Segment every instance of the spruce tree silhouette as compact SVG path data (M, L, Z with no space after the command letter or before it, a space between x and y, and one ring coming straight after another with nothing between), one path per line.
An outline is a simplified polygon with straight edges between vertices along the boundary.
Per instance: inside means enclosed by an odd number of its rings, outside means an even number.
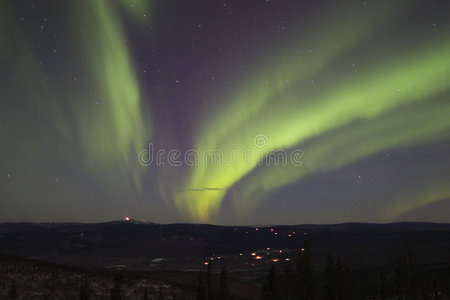
M334 257L330 254L328 254L327 259L327 263L325 269L325 295L326 299L330 300L334 300L337 299L337 284L336 275L335 262Z
M111 291L111 300L122 300L121 280L121 278L120 276L116 276L114 279L114 282L113 287Z
M380 270L380 283L379 294L380 300L387 300L386 287L385 277L384 273L384 269L382 267Z
M330 253L327 257L327 264L325 270L325 293L326 299L335 300L343 300L351 298L350 285L351 272L349 264L333 257Z
M344 262L340 260L337 260L335 269L336 271L337 294L337 296L339 300L343 300L350 299L351 295L350 288L350 282L351 272L350 267L348 262Z
M197 283L197 299L200 300L205 300L206 298L206 288L204 274L200 273L198 276Z
M416 281L415 274L416 262L414 257L410 254L406 254L401 258L396 260L393 264L394 280L394 284L395 294L401 299L406 299L410 300L418 299L419 292L418 291L418 285Z
M210 260L207 266L207 269L205 277L206 293L206 300L214 299L213 293L213 289L212 270L212 260Z
M212 260L210 260L207 265L207 268L205 273L201 274L199 274L197 286L197 299L205 300L209 300L214 299L213 290L213 286L212 273L211 275L212 269Z
M280 299L280 295L277 282L275 269L273 265L272 265L266 278L264 281L262 291L262 299L265 300L276 300Z
M309 237L309 235L305 233L304 236L304 245L300 254L297 267L298 295L298 299L305 300L310 300L315 299L315 289L314 272L312 256L311 243Z
M226 300L231 299L231 295L230 290L228 284L228 277L227 272L225 266L223 266L220 274L219 281L219 286L217 294L217 298L221 300Z

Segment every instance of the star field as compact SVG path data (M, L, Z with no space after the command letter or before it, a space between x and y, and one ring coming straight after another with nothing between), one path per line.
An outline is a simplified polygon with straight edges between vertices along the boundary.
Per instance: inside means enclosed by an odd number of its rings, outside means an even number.
M449 222L450 196L450 38L449 2L443 1L188 1L103 0L89 1L29 1L1 1L0 11L0 221L101 221L121 218L125 216L158 222L205 222L225 224L256 224L418 221ZM146 164L140 160L151 148L156 156ZM285 155L289 161L281 164L276 153Z

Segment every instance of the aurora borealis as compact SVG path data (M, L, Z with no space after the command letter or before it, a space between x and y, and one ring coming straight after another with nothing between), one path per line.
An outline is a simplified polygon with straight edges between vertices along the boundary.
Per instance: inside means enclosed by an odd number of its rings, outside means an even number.
M244 1L149 1L139 0L33 1L0 1L0 221L101 221L129 217L158 222L204 222L224 224L280 224L358 222L426 221L450 222L450 20L448 16L450 5L447 1L293 1L258 0ZM150 146L164 156L164 160L143 165L138 157ZM216 163L201 159L193 164L186 162L186 153L222 155ZM283 153L290 158L297 154L298 163L276 164L273 153ZM180 164L167 163L172 150L179 154Z

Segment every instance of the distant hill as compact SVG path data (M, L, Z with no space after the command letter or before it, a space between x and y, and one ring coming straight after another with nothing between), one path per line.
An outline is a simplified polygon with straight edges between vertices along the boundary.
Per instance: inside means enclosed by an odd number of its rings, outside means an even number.
M257 226L222 226L198 224L158 224L130 220L91 224L71 223L0 223L0 299L16 284L26 299L77 299L87 279L95 299L108 299L114 283L114 276L119 275L123 278L123 290L127 295L126 299L143 298L145 291L152 293L150 299L157 298L161 291L171 300L176 293L178 299L188 299L194 297L200 276L206 269L206 264L212 261L213 278L217 281L221 269L224 265L229 272L228 283L236 299L258 299L261 294L261 287L270 267L275 266L278 279L287 295L295 294L295 273L299 259L303 255L305 234L310 241L317 286L325 288L327 256L331 255L349 269L344 278L353 285L353 292L370 297L377 295L380 270L385 271L390 295L396 295L397 269L412 272L418 289L430 293L436 285L442 294L450 295L445 283L450 279L450 224L422 223L403 223L381 224L350 223L331 225ZM415 292L416 284L409 285L409 290Z
M239 270L249 268L267 268L267 264L275 257L280 260L294 259L302 245L304 232L309 233L318 267L323 264L327 253L333 254L348 258L363 265L378 265L389 264L391 259L406 253L414 254L421 262L429 264L442 263L450 263L450 224L424 223L402 223L380 224L350 223L331 225L257 226L223 226L192 224L172 224L166 225L133 221L129 220L87 224L77 223L0 223L0 253L4 254L85 268L115 268L135 270L189 270L202 269L205 261L215 257L232 270ZM256 252L263 254L261 260L255 261L250 254ZM274 248L280 253L277 257Z

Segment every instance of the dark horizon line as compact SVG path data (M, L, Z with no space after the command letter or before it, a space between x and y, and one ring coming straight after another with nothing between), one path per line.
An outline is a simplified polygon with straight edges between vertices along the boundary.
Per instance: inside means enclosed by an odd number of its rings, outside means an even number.
M165 226L174 225L198 225L222 227L268 227L275 226L279 227L296 226L294 227L303 226L332 226L355 225L372 225L376 226L395 225L417 224L440 225L450 225L450 222L417 221L402 221L381 223L377 222L351 222L353 221L338 223L307 223L285 224L250 224L246 225L240 224L229 225L223 224L203 223L189 222L158 223L131 218L129 220L123 219L118 219L106 221L90 222L63 221L51 222L15 221L0 221L0 225L9 224L31 224L54 225L72 224L77 225L93 225L97 224L120 223L128 223L133 224L137 223L151 225L161 225Z

